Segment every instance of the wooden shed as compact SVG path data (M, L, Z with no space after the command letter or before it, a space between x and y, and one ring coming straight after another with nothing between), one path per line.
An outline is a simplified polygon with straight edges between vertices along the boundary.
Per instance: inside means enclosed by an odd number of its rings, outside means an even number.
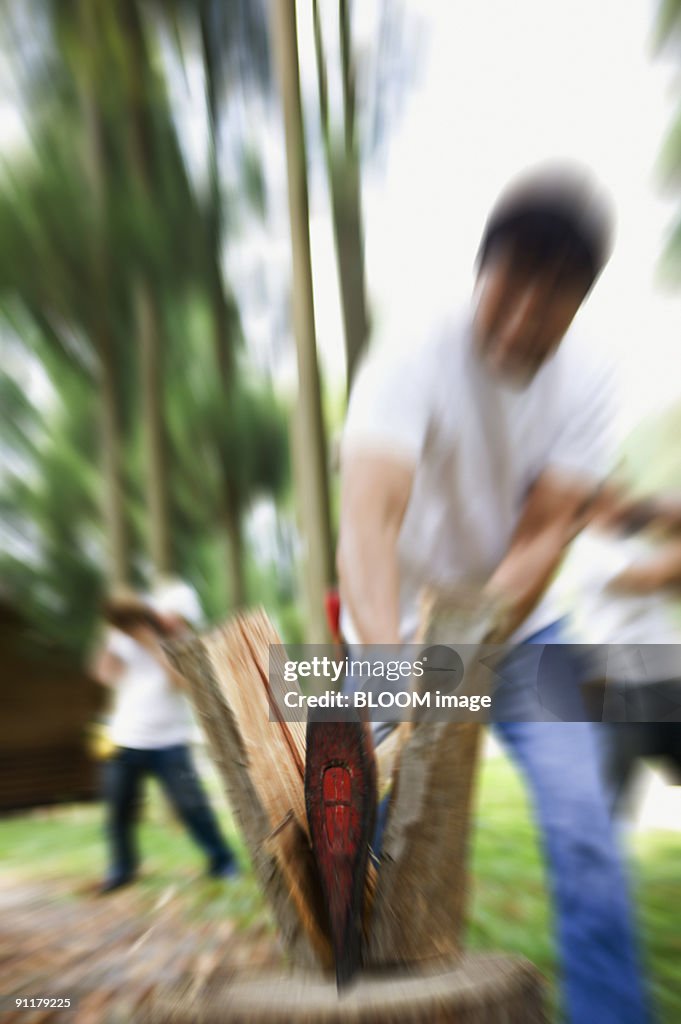
M94 799L99 793L99 765L88 752L87 729L106 699L103 688L90 678L76 659L55 647L27 628L20 614L5 602L0 602L0 813L48 804Z

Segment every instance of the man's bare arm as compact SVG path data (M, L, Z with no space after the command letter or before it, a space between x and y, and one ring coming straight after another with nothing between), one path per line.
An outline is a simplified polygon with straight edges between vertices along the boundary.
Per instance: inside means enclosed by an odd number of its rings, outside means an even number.
M595 494L595 488L586 483L549 469L540 476L529 492L517 527L507 552L488 582L486 589L506 606L506 618L503 631L507 637L523 622L533 609L550 583L568 545L584 524L586 514Z
M115 686L124 669L124 662L116 655L105 647L101 647L93 656L89 662L88 667L90 675L99 683L106 686Z
M393 456L357 452L348 454L343 461L340 534L337 561L342 598L350 612L362 644L399 644L399 574L397 552L398 537L412 490L414 470L409 463Z

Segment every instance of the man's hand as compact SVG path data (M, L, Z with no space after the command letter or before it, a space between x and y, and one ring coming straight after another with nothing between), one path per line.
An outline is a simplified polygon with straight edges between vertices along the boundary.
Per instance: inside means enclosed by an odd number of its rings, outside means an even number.
M681 500L678 496L668 495L653 496L639 503L645 506L649 511L649 520L651 525L667 531L671 534L678 534L681 529Z
M500 601L505 609L504 630L508 636L518 628L535 606L551 581L567 547L588 520L588 511L596 493L596 487L591 483L549 468L543 472L529 491L516 529L507 552L488 582L485 589Z
M414 468L411 463L396 456L358 451L347 455L343 462L340 533L337 562L342 598L349 611L362 644L399 644L399 578L397 548L399 533L412 490Z
M632 594L642 595L655 593L663 590L681 587L681 540L659 544L658 552L655 557L633 565L619 574L610 582L608 589L621 595Z
M160 649L160 635L158 630L145 623L138 623L129 633L137 643L155 656Z
M632 566L615 576L607 586L607 590L619 595L645 595L654 593L660 590L664 585L657 567L653 564L641 564Z

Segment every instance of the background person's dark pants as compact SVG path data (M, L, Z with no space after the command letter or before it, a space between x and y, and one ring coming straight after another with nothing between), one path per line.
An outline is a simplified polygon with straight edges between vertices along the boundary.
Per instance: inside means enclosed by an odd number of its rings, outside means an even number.
M628 804L627 793L636 764L642 759L661 760L671 771L671 779L674 784L681 784L681 683L677 680L663 682L619 685L624 713L628 720L603 723L602 729L603 767L610 806L616 816L628 814L632 809Z
M606 723L603 727L604 774L612 811L616 816L627 815L633 810L628 801L628 791L635 767L640 759L660 760L671 769L671 781L676 785L681 785L681 724L659 723Z
M193 764L189 749L185 744L156 749L118 748L105 767L105 795L108 805L108 834L111 852L110 879L121 880L135 875L139 861L135 827L143 780L150 775L158 779L174 809L197 843L207 855L209 871L217 873L231 864L234 858L220 831L216 818L210 807Z

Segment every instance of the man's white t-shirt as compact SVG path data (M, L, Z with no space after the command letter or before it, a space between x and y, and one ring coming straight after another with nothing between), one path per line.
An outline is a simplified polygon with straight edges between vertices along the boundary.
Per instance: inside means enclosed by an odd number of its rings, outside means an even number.
M421 346L393 353L383 350L363 366L353 387L341 447L341 460L356 449L392 455L415 467L414 484L398 541L400 585L400 634L403 642L412 641L418 627L420 594L425 584L445 588L463 583L479 585L485 582L506 553L529 488L548 466L597 483L611 471L614 458L612 378L604 358L573 329L524 390L514 390L493 377L477 354L473 342L470 314L457 319L443 322ZM543 598L512 639L520 641L555 621L561 613L551 601ZM357 643L359 638L346 608L341 625L348 643Z
M124 668L114 687L115 703L110 728L111 739L118 746L140 749L156 749L190 742L193 726L188 704L182 693L172 682L161 664L142 646L131 637L117 630L112 630L107 646L108 650L124 663Z

